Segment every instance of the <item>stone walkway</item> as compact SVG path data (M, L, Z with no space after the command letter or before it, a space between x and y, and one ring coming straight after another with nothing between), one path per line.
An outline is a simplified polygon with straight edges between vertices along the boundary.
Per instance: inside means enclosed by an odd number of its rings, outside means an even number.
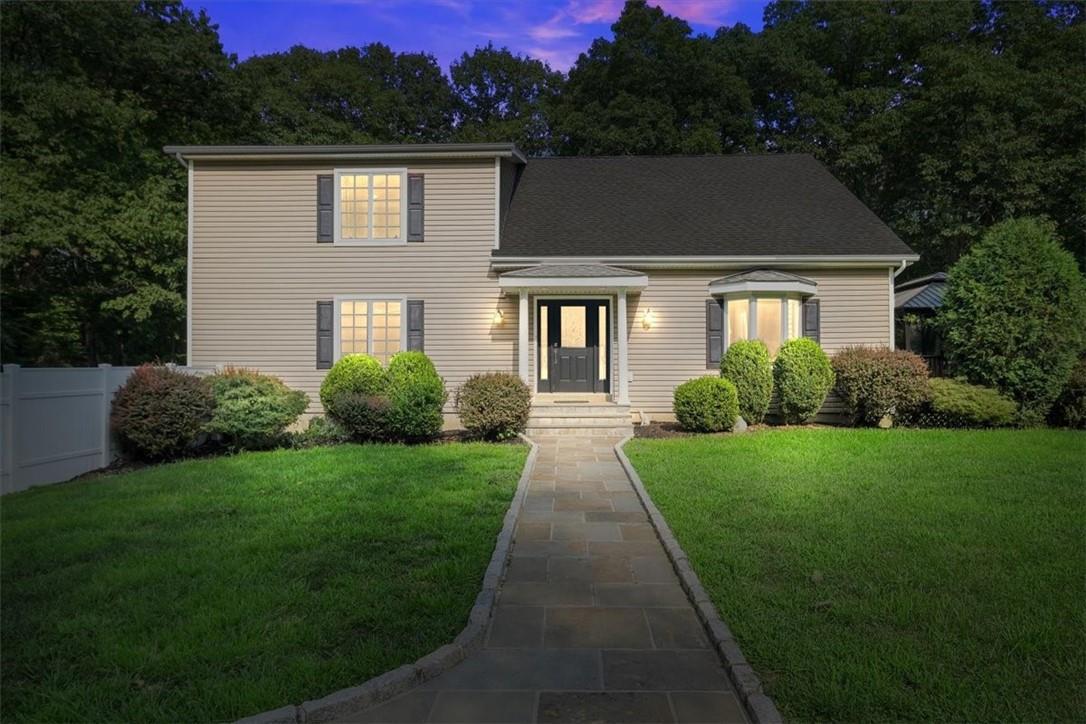
M393 700L344 720L355 722L746 722L746 717L638 499L614 453L615 438L543 437L515 536L512 557L483 649L442 675Z

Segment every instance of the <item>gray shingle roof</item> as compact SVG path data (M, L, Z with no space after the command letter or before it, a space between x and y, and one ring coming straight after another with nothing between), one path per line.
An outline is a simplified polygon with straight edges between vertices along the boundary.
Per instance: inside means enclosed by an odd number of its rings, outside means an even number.
M635 157L562 157L529 159L514 194L494 257L543 256L694 256L815 255L913 256L914 252L810 155L772 154L758 155Z
M545 278L582 278L639 276L640 272L633 271L611 266L596 264L545 264L508 272L500 275L504 277Z
M709 284L721 284L745 281L768 282L798 282L806 284L815 285L814 281L791 273L770 269L753 269L729 275L713 281Z

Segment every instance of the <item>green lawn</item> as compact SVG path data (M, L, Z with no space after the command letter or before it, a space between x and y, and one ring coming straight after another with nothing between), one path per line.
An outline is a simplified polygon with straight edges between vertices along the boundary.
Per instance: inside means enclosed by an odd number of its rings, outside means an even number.
M897 720L980 721L1083 720L1086 710L1086 434L1064 431L983 431L802 429L767 430L741 436L631 441L626 450L720 610L786 718L797 720L874 721Z
M413 447L370 445L259 453L184 462L19 493L2 499L2 598L2 721L195 721L231 719L330 693L411 661L454 638L466 622L528 451L520 445L447 444Z

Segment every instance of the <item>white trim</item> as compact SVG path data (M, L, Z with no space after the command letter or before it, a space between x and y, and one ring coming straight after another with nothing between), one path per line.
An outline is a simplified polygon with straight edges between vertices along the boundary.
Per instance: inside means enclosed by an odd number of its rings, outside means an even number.
M401 351L406 350L407 321L407 297L399 297L387 295L333 295L333 363L341 358L341 306L343 301L391 302L399 302L401 306L400 341ZM367 330L367 354L372 354L372 306L368 309Z
M584 288L607 289L642 289L648 286L648 278L647 275L607 277L498 277L499 288L508 289L529 289L527 290L562 288L577 289Z
M407 244L408 196L407 167L389 168L336 168L334 172L333 207L334 225L333 244L344 246L380 246L403 245ZM340 205L341 201L340 180L343 175L376 175L398 174L400 178L400 237L393 239L342 239L341 234L341 220ZM368 214L370 231L373 226L372 207ZM372 202L372 182L368 187L371 191L370 205Z
M495 176L494 187L494 200L495 204L494 217L494 243L493 248L496 250L500 248L500 215L502 199L501 196L501 159L495 156L494 163Z
M630 405L629 388L629 369L627 319L628 314L627 307L627 291L623 289L617 292L616 312L618 347L617 404Z
M186 269L186 365L190 366L194 364L193 345L193 313L192 309L193 295L194 226L194 161L190 159L187 164L188 170L187 213L187 246Z
M742 267L753 265L788 265L793 267L838 266L898 266L904 261L913 262L919 260L919 255L755 255L733 256L724 255L654 256L543 256L503 257L491 259L491 267L496 270L520 268L526 266L544 264L599 264L619 266L696 268L733 266Z
M529 295L527 291L522 289L519 293L518 332L518 370L522 379L533 392L534 398L536 386L530 378L529 359Z
M709 284L709 295L734 294L755 294L760 293L814 295L817 291L817 284L797 281L778 282L756 281L738 281L734 282L714 282Z
M888 276L889 296L889 333L888 348L893 351L896 347L895 308L895 291L894 280L898 273L904 271L905 263L903 262L901 269L896 273L891 268Z

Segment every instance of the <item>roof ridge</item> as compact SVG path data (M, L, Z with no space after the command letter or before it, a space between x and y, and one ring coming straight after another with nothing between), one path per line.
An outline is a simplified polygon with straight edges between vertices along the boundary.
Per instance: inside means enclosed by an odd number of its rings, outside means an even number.
M668 154L616 154L594 155L567 155L529 156L528 161L581 160L615 160L638 159L725 159L742 158L746 159L761 158L801 157L814 158L813 153L803 152L738 152L736 153L708 153L698 154L690 153Z

